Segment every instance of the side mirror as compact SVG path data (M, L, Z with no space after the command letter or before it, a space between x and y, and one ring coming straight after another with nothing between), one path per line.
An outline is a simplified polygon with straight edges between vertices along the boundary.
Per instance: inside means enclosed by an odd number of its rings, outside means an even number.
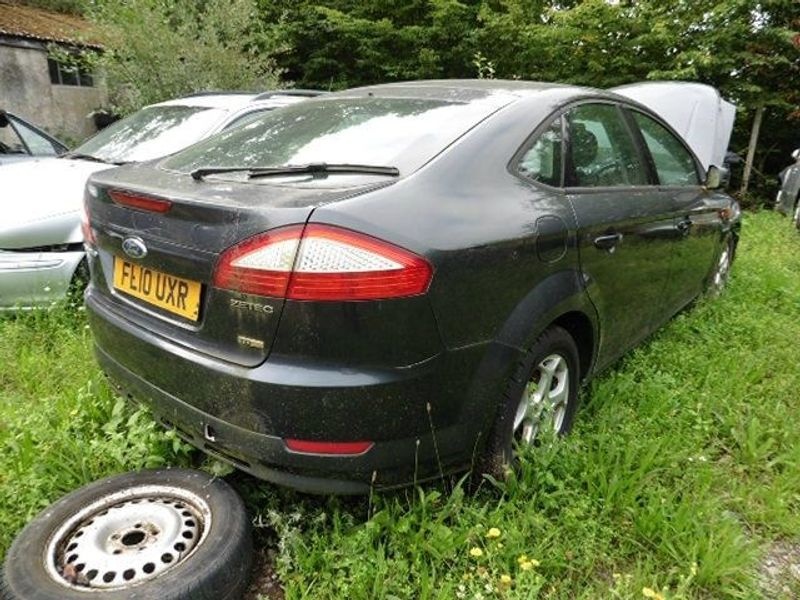
M792 159L796 161L799 160L800 160L800 148L794 150L791 155Z
M722 186L722 182L724 178L723 170L715 165L710 165L708 169L706 177L705 186L708 189L718 189Z

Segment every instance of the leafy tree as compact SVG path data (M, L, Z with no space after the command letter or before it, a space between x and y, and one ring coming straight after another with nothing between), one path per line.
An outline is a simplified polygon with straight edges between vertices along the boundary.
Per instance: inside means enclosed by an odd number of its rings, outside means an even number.
M131 0L122 3L115 0L95 0L85 3L85 14L96 26L93 36L105 48L102 53L84 53L80 58L104 74L114 109L123 114L137 109L144 105L202 90L260 90L277 86L280 73L271 55L278 49L276 39L259 23L252 0Z
M670 63L649 75L654 78L698 80L714 86L739 106L732 147L741 153L745 152L756 110L766 110L761 139L755 159L756 184L762 196L772 194L775 181L768 173L776 173L788 162L788 153L800 144L800 44L797 40L797 31L800 27L800 13L795 0L767 0L760 2L749 0L702 1L689 3L672 0L664 3L651 2L646 5L645 18L665 23L678 16L684 28L676 33Z
M474 35L478 7L476 2L461 2L457 0L414 0L400 4L383 0L369 2L350 0L281 0L275 1L261 0L260 5L263 20L285 44L287 50L277 57L286 70L286 78L303 87L334 89L391 81L443 77L473 77L475 73L472 63L475 54Z

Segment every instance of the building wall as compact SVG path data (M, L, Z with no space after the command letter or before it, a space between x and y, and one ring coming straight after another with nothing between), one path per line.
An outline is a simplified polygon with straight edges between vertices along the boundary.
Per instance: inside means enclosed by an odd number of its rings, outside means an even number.
M83 87L52 84L49 75L46 49L43 44L21 40L0 40L0 108L16 114L69 143L81 141L96 131L93 120L87 116L94 110L104 105L106 101L105 89L99 78L95 78L95 87Z

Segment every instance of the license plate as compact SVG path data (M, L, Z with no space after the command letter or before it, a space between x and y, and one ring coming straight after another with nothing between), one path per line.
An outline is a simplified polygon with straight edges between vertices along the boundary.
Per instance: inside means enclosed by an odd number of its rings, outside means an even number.
M115 257L113 282L114 288L164 310L192 321L197 321L199 315L200 297L202 286L200 282L188 280L164 273Z

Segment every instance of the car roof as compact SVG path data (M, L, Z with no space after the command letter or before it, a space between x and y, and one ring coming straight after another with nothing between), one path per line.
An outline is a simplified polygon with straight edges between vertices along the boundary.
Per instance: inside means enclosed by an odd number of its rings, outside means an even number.
M507 102L532 96L551 90L562 90L576 93L587 89L565 84L531 81L492 79L450 79L446 80L428 80L412 81L384 84L354 88L329 94L328 97L360 97L366 95L382 97L411 97L461 102L490 98L494 96L504 97Z
M311 91L303 90L296 93L291 90L275 90L267 92L203 92L154 104L149 106L186 106L224 109L230 111L236 111L252 105L271 107L279 107L303 101L311 97Z

